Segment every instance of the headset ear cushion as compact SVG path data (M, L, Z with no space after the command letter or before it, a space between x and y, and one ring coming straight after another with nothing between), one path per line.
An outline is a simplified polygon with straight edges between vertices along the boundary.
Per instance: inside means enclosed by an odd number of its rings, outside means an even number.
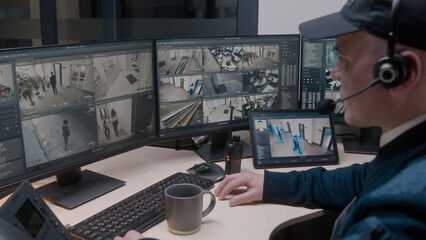
M379 59L376 63L373 70L374 77L375 79L379 78L381 83L384 87L389 88L395 87L402 83L407 77L408 71L408 64L404 57L399 54L395 54L393 58L386 56Z

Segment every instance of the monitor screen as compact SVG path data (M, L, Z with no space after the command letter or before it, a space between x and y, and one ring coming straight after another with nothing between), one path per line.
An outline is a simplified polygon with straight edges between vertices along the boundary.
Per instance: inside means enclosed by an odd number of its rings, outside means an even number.
M338 155L335 138L334 127L331 115L322 115L313 110L278 110L273 111L252 111L250 114L251 141L253 154L253 164L255 168L264 168L294 166L311 165L334 164L338 164Z
M156 140L154 96L153 85L153 40L136 40L130 41L111 42L5 50L0 52L0 189L16 184L23 180L51 175L65 169L81 166L127 150L147 144Z
M234 129L248 129L248 113L253 110L276 109L290 109L298 107L298 86L300 51L300 35L264 35L262 36L194 38L182 39L162 39L156 41L158 95L159 135L159 139L170 139L188 136L199 136L227 129L227 124L230 118L230 107L234 108L232 121Z
M338 55L334 48L336 39L332 38L312 40L310 39L302 38L301 70L300 83L300 87L301 109L315 109L316 103L320 100L326 98L336 100L340 98L340 82L331 79L331 70L337 63L338 59ZM336 104L336 107L334 111L334 120L343 120L344 109L342 102Z

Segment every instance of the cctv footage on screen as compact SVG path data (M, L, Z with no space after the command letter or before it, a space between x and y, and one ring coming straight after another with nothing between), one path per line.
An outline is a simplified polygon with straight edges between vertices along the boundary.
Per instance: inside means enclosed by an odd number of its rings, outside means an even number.
M262 164L297 163L319 161L334 160L335 156L335 152L333 142L331 121L328 115L319 115L316 113L290 113L283 113L260 114L253 116L251 124L254 130L252 140L252 144L254 144L256 159Z
M118 142L142 134L154 131L153 93L152 41L146 43L130 43L130 46L117 44L105 45L81 45L68 47L38 48L20 52L5 52L0 56L1 86L5 93L0 96L0 180L9 178L22 173L19 171L28 171L44 164L89 150L97 151L107 144Z
M227 121L230 117L230 108L234 107L233 120L246 119L250 110L297 108L298 102L299 42L300 38L297 34L287 36L275 36L224 38L177 39L157 41L157 68L159 103L160 133L179 127L183 127Z

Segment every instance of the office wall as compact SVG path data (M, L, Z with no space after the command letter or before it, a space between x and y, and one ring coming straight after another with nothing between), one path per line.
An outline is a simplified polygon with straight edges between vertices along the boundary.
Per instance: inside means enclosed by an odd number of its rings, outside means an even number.
M339 11L346 2L346 0L259 0L259 19L258 34L276 34L299 33L298 29L298 25L302 22L334 12Z

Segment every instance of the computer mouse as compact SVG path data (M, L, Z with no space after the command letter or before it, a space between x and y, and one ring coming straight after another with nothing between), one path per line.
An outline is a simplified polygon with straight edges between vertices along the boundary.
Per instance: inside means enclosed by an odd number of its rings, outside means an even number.
M188 169L187 170L188 173L193 174L194 174L194 175L203 171L205 171L209 169L209 165L206 163L198 163L200 164L195 164L195 165Z
M200 172L208 170L210 167L211 166L207 163L202 163L194 165L195 170L196 172Z
M214 163L207 162L203 162L203 163L196 164L192 167L188 169L187 170L188 173L212 180L212 181L216 182L223 179L226 175L224 170L221 167Z

